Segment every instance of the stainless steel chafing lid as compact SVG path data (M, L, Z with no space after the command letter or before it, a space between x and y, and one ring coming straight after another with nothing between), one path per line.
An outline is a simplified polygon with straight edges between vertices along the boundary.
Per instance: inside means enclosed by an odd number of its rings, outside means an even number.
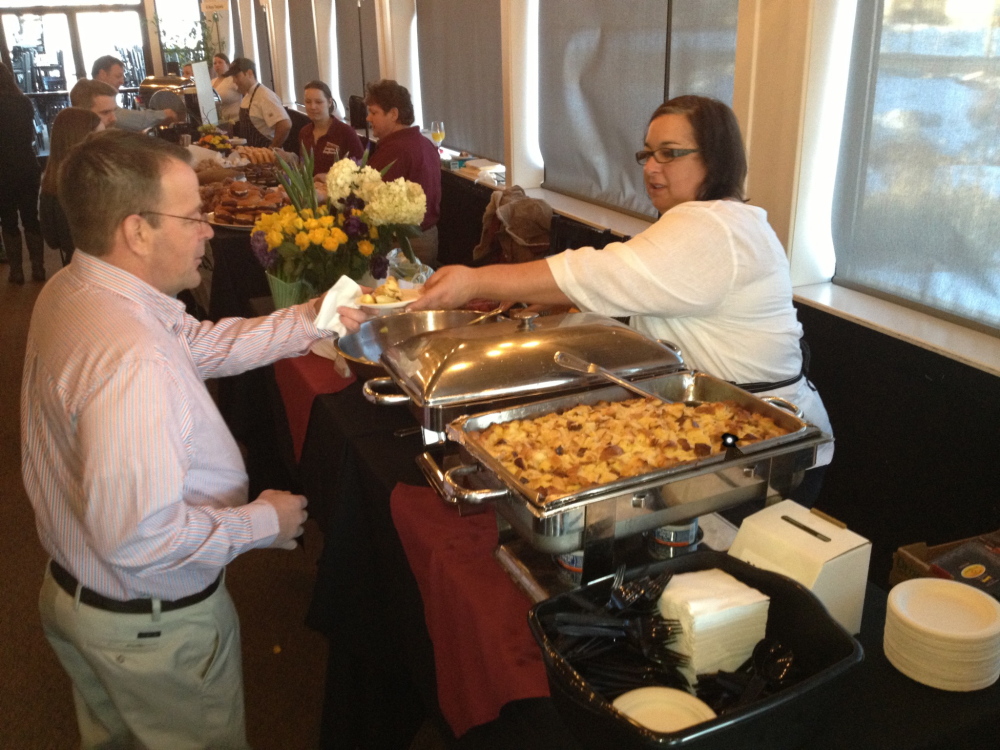
M590 313L573 313L538 318L526 321L503 321L485 325L454 328L420 334L383 352L382 362L397 383L417 405L430 407L550 394L605 381L598 376L581 374L559 367L552 359L556 351L564 350L597 363L623 377L648 376L676 371L683 367L682 358L675 351L610 318Z

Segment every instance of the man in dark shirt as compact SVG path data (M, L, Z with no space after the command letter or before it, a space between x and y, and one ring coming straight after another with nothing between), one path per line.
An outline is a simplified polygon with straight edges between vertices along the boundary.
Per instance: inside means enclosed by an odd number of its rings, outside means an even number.
M420 129L414 125L414 111L409 91L394 80L383 79L368 85L366 90L367 118L378 146L367 163L377 170L390 166L383 178L388 181L401 177L421 185L426 195L427 209L421 228L424 233L411 241L414 252L424 263L433 264L437 257L438 241L437 223L440 211L441 189L440 158L434 143L420 133Z

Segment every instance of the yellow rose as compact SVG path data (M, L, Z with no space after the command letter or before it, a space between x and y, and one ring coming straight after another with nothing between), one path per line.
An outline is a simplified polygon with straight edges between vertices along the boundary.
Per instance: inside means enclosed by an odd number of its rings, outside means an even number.
M330 251L335 251L340 247L340 243L335 237L331 235L327 235L325 239L322 242L322 246L325 250Z
M347 235L341 230L337 228L331 228L329 231L330 236L336 239L338 244L342 244L348 241Z
M314 215L312 208L306 208L301 210L301 217L308 219L312 219Z
M374 244L367 240L361 240L358 244L358 249L361 254L366 257L371 255L374 250Z
M378 239L379 235L378 226L370 226L369 231L369 235L370 239Z
M320 224L319 220L312 218L308 218L304 223L304 228L308 231L312 231L320 228Z
M321 217L318 221L320 226L327 229L333 227L334 223L334 218L328 215Z
M328 235L326 231L320 228L316 228L308 232L309 239L312 244L321 245Z
M310 242L309 235L305 232L298 232L295 237L295 243L300 249L304 250L311 244Z
M266 239L269 249L274 249L280 245L283 242L284 238L280 231L275 231L274 230L267 232Z
M294 207L290 205L286 205L280 209L279 214L283 217L297 216L298 215Z

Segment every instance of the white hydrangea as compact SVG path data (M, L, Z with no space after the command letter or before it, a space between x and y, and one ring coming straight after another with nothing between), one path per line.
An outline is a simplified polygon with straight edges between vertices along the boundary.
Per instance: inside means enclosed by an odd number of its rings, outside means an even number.
M333 203L340 203L356 189L356 178L358 171L358 167L350 158L338 160L329 170L327 176L327 191L329 200Z
M422 188L419 184L407 181L401 177L387 183L381 183L377 189L373 190L365 209L366 220L370 225L380 226L390 224L419 225L423 220L426 210L426 197Z
M373 168L367 165L355 174L355 191L358 196L367 203L380 188L383 183L381 174Z

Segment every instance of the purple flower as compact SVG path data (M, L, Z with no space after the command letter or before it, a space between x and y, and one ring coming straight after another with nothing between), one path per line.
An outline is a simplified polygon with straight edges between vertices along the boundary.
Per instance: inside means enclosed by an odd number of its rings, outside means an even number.
M345 219L343 227L344 232L350 237L367 237L369 230L369 226L358 217L352 215Z
M345 215L349 215L351 213L352 209L363 210L366 204L365 201L358 196L352 193L352 194L346 197L343 202L345 207Z
M265 269L270 269L274 264L278 257L278 253L274 250L269 250L264 231L257 230L252 233L250 240L251 248L256 258Z
M371 257L369 267L370 272L373 278L377 279L381 279L387 276L389 268L389 262L386 255L373 254Z

